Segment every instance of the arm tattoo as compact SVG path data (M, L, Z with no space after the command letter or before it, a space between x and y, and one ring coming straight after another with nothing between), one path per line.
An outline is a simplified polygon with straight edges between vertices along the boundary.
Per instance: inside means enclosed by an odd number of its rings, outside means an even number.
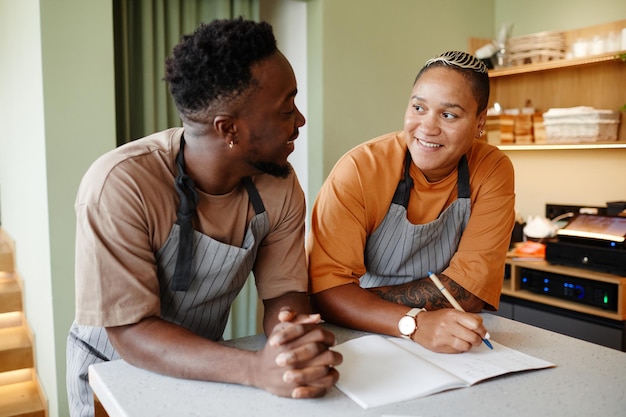
M383 299L392 302L412 307L426 308L428 310L433 310L452 307L436 286L428 279L420 279L405 284L390 286L371 288L369 290ZM444 274L438 274L440 279L448 289L449 292L462 304L468 301L474 297L470 292L466 290Z

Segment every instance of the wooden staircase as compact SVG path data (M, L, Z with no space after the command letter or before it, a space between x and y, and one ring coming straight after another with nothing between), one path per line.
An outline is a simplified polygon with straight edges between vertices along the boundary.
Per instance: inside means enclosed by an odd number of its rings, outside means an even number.
M15 269L14 264L14 243L0 227L0 417L48 417L47 402L37 375L35 367L33 335L29 327L23 311L23 288L21 279Z

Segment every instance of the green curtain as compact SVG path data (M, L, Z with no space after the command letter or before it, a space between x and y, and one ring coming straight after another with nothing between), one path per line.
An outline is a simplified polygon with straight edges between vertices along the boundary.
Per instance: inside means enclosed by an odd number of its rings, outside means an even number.
M180 121L166 84L163 80L165 59L169 56L173 47L179 42L181 35L193 32L201 22L208 22L217 18L244 17L259 20L259 0L113 0L115 57L117 141L118 145L167 128L180 125Z
M118 145L143 137L154 132L181 125L176 109L163 80L165 60L182 35L193 32L201 22L209 22L217 18L242 17L259 20L259 0L113 0L116 101L116 129ZM258 333L257 318L258 297L253 279L249 279L231 308L231 314L224 338L240 337Z

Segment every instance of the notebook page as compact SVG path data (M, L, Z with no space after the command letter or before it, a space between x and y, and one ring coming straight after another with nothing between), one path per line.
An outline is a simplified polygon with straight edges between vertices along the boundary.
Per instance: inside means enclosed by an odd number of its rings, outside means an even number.
M458 378L391 342L387 338L377 335L369 335L353 339L332 348L343 354L343 363L337 367L341 377L336 386L345 394L364 408L369 408L421 397L445 390L468 386L465 382Z
M417 355L466 381L471 385L483 380L508 373L556 366L549 362L523 353L500 344L494 341L490 341L495 349L489 350L484 344L473 348L470 351L458 354L452 354L436 353L408 340L397 338L388 338L394 343Z

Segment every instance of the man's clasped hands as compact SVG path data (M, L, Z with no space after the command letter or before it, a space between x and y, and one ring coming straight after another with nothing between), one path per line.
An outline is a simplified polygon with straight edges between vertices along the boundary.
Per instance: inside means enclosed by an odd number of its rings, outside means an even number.
M278 316L280 322L274 327L263 349L256 353L260 356L260 360L250 364L257 369L249 375L256 380L251 381L251 385L259 387L280 396L296 398L313 398L322 396L337 382L339 375L334 366L339 365L343 359L339 353L328 349L335 345L335 337L333 333L320 326L320 314L299 314L288 308L283 308Z

